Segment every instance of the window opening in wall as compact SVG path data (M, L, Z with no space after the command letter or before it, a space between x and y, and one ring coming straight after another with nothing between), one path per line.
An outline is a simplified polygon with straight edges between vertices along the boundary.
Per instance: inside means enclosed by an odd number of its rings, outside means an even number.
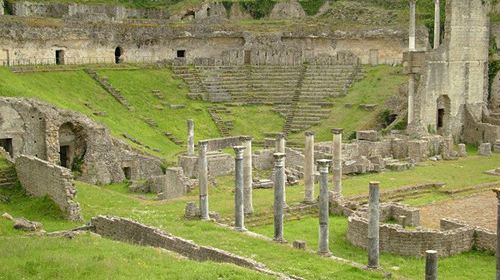
M64 63L64 50L56 50L56 64L59 65L63 65Z
M207 15L207 17L210 17L211 15L211 10L209 6L206 11Z
M115 63L118 64L122 62L123 61L122 57L123 53L123 49L121 47L117 47L115 50Z
M11 157L13 157L13 149L12 138L3 138L5 139L0 139L0 146L7 152L8 152Z
M177 50L177 58L185 58L186 54L186 51L184 50Z
M64 145L66 146L60 146L60 162L62 167L69 168L69 164L70 158L69 159L70 151L70 146Z
M124 175L127 180L130 180L131 178L131 168L129 167L124 167L123 170Z

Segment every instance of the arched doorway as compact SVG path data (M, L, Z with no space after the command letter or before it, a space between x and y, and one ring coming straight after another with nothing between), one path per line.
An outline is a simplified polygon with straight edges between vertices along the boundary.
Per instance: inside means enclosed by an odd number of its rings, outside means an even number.
M451 103L450 99L448 95L441 95L437 100L436 123L437 133L441 135L448 135L450 132L450 109Z
M120 47L116 47L115 52L115 63L118 64L122 62L123 60L122 56L123 54L123 49Z
M59 145L60 165L74 171L80 171L79 169L86 151L86 136L81 126L68 122L60 126L59 131Z

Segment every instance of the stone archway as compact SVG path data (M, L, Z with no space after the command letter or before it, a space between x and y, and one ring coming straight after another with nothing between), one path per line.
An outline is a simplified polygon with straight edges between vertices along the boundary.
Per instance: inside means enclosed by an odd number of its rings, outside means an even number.
M123 53L123 49L119 46L117 48L116 46L115 53L115 63L118 64L122 62L123 62L123 58L122 57Z
M450 99L448 95L442 95L437 99L436 120L436 125L437 133L441 135L448 135L451 133L450 126L450 115L451 115L450 111L451 103Z
M68 122L61 125L58 132L59 144L59 161L61 166L65 167L74 171L79 171L84 156L86 152L86 135L82 126L78 124Z

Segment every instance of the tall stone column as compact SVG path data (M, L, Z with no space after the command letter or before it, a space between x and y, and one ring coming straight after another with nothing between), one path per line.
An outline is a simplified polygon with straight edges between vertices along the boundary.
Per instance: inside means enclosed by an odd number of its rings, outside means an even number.
M235 154L235 229L239 231L245 231L244 222L244 189L243 191L244 185L244 172L243 155L245 148L244 146L235 146L233 147Z
M425 280L437 280L437 274L438 256L437 251L433 250L427 250L426 253L426 257L425 276Z
M409 0L410 2L410 17L409 36L409 50L411 51L415 51L416 49L416 0Z
M275 165L275 175L274 198L274 241L279 242L286 242L283 236L284 210L284 189L285 183L284 178L285 168L284 164L285 154L283 153L274 153Z
M369 193L368 216L368 268L378 268L379 264L379 182L369 182Z
M434 39L433 48L435 49L439 47L440 43L440 0L434 0L435 4L434 26Z
M304 203L310 203L314 202L314 132L307 131L309 132L305 132L305 148L304 153L305 157L304 164L304 181L305 185L304 194Z
M198 172L200 198L200 211L201 219L205 220L209 220L209 215L208 192L208 168L207 155L207 151L208 141L200 141L199 144Z
M496 193L497 199L497 235L496 254L496 280L500 280L500 188L499 188L492 190Z
M333 138L333 166L333 191L335 195L342 196L342 136L343 128L332 128Z
M190 156L194 155L194 122L192 119L188 119L187 122L187 131L188 129L187 138L187 154Z
M252 145L252 137L245 137L242 144L245 148L243 155L243 179L244 185L243 189L244 193L244 214L251 214L254 212L253 205L253 180Z
M328 178L329 165L332 161L324 159L318 161L319 168L320 174L320 186L319 209L319 249L318 253L321 255L330 255L329 244L329 201Z
M275 150L276 153L282 153L286 155L286 139L284 134L282 133L278 133L276 137ZM284 184L283 193L283 202L284 207L287 207L286 200L286 175L284 171L283 173L283 180ZM286 166L285 165L285 159L283 159L283 166ZM286 167L282 168L284 169Z
M408 124L410 124L414 121L414 117L415 91L415 74L413 73L409 73L408 76L408 121L407 119Z

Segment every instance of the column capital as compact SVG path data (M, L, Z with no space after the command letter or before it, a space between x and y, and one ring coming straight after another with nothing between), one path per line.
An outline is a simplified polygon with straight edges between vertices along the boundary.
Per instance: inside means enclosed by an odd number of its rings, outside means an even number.
M273 156L275 160L275 166L283 166L284 162L283 161L286 156L286 154L284 153L274 153Z
M500 188L496 188L492 190L492 191L496 193L497 199L499 199L500 201Z
M414 4L412 5L416 4L417 0L409 0L410 4ZM440 0L436 0L438 1Z
M240 140L244 142L248 141L252 141L253 139L253 137L251 136L242 136L241 135Z
M277 133L276 135L276 139L286 139L286 137L284 133Z
M324 159L320 159L322 160L318 160L317 162L319 166L319 169L320 173L328 173L329 167L332 161L333 160Z
M313 131L307 131L303 133L306 135L304 136L314 136L315 134L315 132Z
M208 146L208 140L201 140L198 142L199 146L206 146L204 147Z
M243 159L243 151L247 148L243 146L233 146L233 147L235 154L235 158L238 159Z
M344 129L342 128L332 128L331 131L333 134L340 134L342 133Z
M376 181L370 181L369 184L370 187L374 187L379 188L380 184L380 182Z
M190 124L194 123L194 120L192 119L187 119L187 123Z

